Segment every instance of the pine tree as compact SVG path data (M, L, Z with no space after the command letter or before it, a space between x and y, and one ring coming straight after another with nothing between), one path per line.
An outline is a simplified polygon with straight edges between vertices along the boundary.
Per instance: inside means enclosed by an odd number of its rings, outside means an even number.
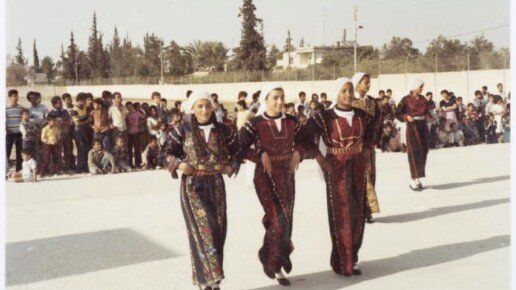
M53 61L51 57L46 56L46 57L43 58L41 66L41 70L46 74L48 82L51 83L52 80L54 79L56 72L55 66Z
M287 35L286 41L285 43L284 50L288 55L288 67L289 69L291 64L291 60L290 56L292 51L294 51L294 48L292 44L292 39L291 35L290 30L288 30Z
M20 65L25 66L26 64L26 60L23 53L21 38L19 38L17 48L16 46L17 53L15 57L16 63Z
M273 44L270 48L270 50L267 59L267 67L269 70L274 69L277 63L277 60L281 55L282 54L280 50L274 45Z
M94 13L93 18L91 30L91 34L89 38L89 43L87 55L90 69L91 69L91 74L93 78L105 78L109 77L109 70L106 62L106 58L104 49L102 41L102 34L98 31L97 26L97 20L96 13Z
M78 66L79 62L78 57L79 51L77 46L75 43L74 36L73 32L71 32L70 41L70 45L69 45L66 53L66 57L63 64L63 75L64 75L66 79L73 80L77 82L79 81Z
M252 1L253 0L243 0L243 5L240 9L239 17L242 17L242 24L240 46L235 50L236 56L236 64L237 68L254 71L255 70L264 70L266 67L266 50L263 35L257 31L257 26L262 24L262 20L256 17L255 12L256 8Z
M114 34L112 42L109 48L109 53L110 73L111 77L115 77L117 78L122 76L124 68L123 65L123 53L120 39L116 25L114 29Z
M33 67L36 73L41 73L42 71L40 67L39 57L38 54L36 46L36 41L34 38L33 47Z

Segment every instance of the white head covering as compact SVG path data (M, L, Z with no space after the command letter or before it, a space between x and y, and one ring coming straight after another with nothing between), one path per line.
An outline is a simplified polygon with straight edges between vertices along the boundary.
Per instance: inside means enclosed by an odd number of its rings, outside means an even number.
M351 79L352 82L355 89L355 91L359 83L365 75L369 75L367 73L361 72L356 72Z
M205 99L209 100L213 108L214 105L213 100L210 93L206 91L194 91L190 96L187 101L187 105L185 109L186 112L192 112L192 109L194 105L198 100Z
M259 100L259 108L256 114L256 116L262 115L266 110L266 98L269 94L269 93L275 89L282 89L283 91L283 87L280 84L276 83L271 83L266 85L262 88L262 89L260 93Z
M334 82L333 93L331 96L332 98L332 103L329 108L331 109L332 108L336 106L338 99L339 93L343 85L347 83L351 83L353 82L349 79L345 77L343 77L338 79Z
M408 88L409 90L409 92L419 88L420 86L424 84L424 83L425 82L418 78L414 78L410 80Z

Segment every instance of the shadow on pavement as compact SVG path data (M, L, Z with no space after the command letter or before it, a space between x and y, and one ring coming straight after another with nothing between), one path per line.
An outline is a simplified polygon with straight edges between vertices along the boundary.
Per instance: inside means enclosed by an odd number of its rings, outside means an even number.
M331 270L289 277L292 283L291 288L306 290L310 289L327 290L335 290L348 287L361 282L391 275L406 271L427 267L462 259L482 253L510 246L510 235L501 235L485 239L438 246L409 252L398 256L369 261L365 261L360 264L363 274L360 276L345 277L336 275ZM285 289L285 287L277 285L258 288L246 288L249 290L278 290ZM507 266L511 261L507 256Z
M54 237L42 239L9 243L6 246L7 286L31 283L118 267L152 261L167 259L180 256L178 254L150 240L144 236L128 228L118 229Z
M466 204L449 206L434 208L422 212L418 212L403 214L375 218L375 221L379 223L402 223L431 218L439 216L463 211L470 210L498 205L511 202L509 198L501 198L503 199L486 200L484 201Z
M510 175L505 175L501 176L485 178L482 178L476 179L472 181L466 182L451 183L445 184L428 186L430 187L428 188L440 190L445 190L472 185L486 183L501 181L510 179Z

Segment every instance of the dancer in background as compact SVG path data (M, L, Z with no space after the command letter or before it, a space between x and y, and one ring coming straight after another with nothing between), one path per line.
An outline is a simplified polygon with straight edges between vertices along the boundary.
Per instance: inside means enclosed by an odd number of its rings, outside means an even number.
M374 221L372 214L380 212L378 200L375 187L376 175L376 156L375 147L379 147L381 137L383 128L383 118L380 103L374 98L366 93L370 90L370 75L365 73L360 72L353 75L352 82L357 94L353 103L354 107L364 110L368 115L367 124L364 133L364 141L362 154L364 159L365 172L366 176L366 193L367 207L366 218L368 223L373 223Z
M413 79L410 84L409 88L410 90L409 95L405 96L400 102L396 110L396 116L399 121L406 123L406 140L407 152L412 180L409 185L412 190L419 191L423 190L423 186L419 178L425 177L425 170L428 151L428 138L429 134L426 122L427 115L429 114L427 102L424 96L421 95L425 83L419 79Z

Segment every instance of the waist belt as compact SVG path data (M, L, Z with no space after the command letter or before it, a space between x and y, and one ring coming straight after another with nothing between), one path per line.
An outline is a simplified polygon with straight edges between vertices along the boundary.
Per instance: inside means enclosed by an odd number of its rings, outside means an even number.
M290 153L286 154L276 155L270 156L270 160L273 161L286 161L291 159L292 158L292 154Z
M363 144L361 142L350 147L345 147L347 148L341 147L337 148L335 147L331 147L327 148L327 152L330 154L337 155L349 155L361 153L362 151Z
M221 172L216 170L195 170L192 175L193 176L211 176L221 174Z
M417 121L425 120L425 116L413 116L413 119Z

